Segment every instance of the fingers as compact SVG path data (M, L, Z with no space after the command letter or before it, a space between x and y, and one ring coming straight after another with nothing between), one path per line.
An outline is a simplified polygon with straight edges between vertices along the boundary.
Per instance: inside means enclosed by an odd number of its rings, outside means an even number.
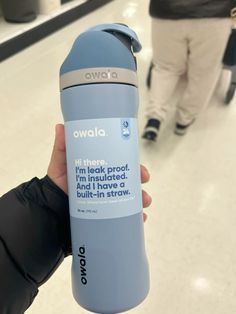
M152 202L152 198L151 197L147 192L143 190L142 192L142 196L143 208L146 208L150 206Z
M143 208L146 208L150 206L152 202L152 198L151 197L146 191L142 190L142 196ZM142 165L140 166L141 174L141 182L143 183L147 183L150 179L150 175L147 169L147 168ZM145 223L146 221L149 216L145 213L143 213L143 219Z
M140 166L141 176L141 182L144 183L148 182L150 178L150 175L146 167L142 165Z
M150 177L150 175L147 169L146 169L142 164L140 168L141 170L141 182L143 183L147 183L149 181ZM150 195L145 191L142 191L142 195L143 205L144 208L149 207L152 201L152 199Z
M148 218L147 214L145 213L143 213L143 221L146 222Z

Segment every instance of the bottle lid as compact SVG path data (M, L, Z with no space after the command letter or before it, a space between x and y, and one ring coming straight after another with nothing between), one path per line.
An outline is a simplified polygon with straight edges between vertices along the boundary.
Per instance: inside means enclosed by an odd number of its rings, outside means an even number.
M101 24L88 29L88 31L104 31L114 33L120 33L128 38L130 38L131 42L131 46L133 50L134 53L139 52L142 48L141 44L135 32L126 25L124 24L117 23L115 24Z
M61 82L61 89L62 89L75 85L102 82L116 82L137 85L136 70L136 59L133 53L141 50L141 45L135 32L125 25L117 24L101 24L88 29L88 30L79 35L75 41L69 54L62 65L60 70Z

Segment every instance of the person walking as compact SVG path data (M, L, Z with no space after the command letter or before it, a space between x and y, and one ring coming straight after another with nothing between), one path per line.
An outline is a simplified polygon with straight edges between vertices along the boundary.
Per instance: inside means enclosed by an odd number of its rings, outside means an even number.
M222 69L222 59L232 26L230 14L236 6L236 0L151 0L149 10L152 20L152 31L153 65L151 78L150 95L150 99L146 109L147 121L142 138L156 142L161 125L165 119L169 108L169 102L180 78L183 74L186 75L187 82L181 102L177 105L176 118L175 133L179 135L185 134L188 128L196 119L201 111L209 102L214 90Z

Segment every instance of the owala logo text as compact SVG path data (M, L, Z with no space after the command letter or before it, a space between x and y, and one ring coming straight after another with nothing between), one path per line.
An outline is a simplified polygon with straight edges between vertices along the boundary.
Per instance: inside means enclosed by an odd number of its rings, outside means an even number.
M85 246L81 246L79 249L79 255L78 253L80 268L80 272L81 282L84 286L85 285L87 284L87 280L86 265L85 248Z
M73 132L73 136L76 138L80 138L95 137L103 137L107 136L107 135L105 131L106 130L96 127L92 129L89 129L77 130Z
M109 70L97 71L89 72L85 73L85 79L88 80L103 80L118 79L118 73L114 71L112 71L108 69Z

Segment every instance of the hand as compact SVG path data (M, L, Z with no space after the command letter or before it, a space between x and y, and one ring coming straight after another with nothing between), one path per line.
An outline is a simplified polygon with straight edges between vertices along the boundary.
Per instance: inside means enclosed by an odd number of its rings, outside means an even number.
M68 195L67 175L66 158L65 135L64 130L64 125L58 123L55 128L55 138L54 145L47 173L51 180L60 188ZM141 165L140 169L141 173L141 182L144 183L148 182L150 178L148 171L145 167ZM151 205L152 200L150 196L146 191L142 191L143 206L145 208ZM148 216L144 213L144 220L145 222Z

